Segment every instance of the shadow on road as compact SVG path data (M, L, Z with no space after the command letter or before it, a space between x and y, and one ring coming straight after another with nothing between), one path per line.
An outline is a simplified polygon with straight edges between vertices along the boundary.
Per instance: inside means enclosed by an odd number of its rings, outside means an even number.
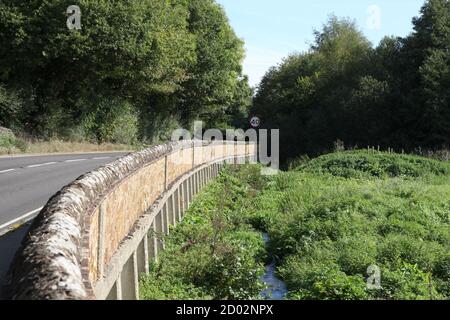
M30 221L19 228L1 237L0 238L0 299L4 299L3 287L6 283L6 276L15 254L19 248L21 243L23 239L27 233L30 227L32 222Z

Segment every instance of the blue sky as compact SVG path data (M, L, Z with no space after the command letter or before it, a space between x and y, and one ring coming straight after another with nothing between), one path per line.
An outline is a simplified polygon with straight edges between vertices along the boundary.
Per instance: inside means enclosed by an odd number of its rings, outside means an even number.
M417 16L425 0L217 0L225 9L232 25L238 36L245 41L247 54L244 66L244 72L249 75L251 85L256 86L269 67L278 64L284 57L293 52L306 50L313 39L313 29L319 29L327 20L329 15L333 13L339 17L348 17L355 20L359 27L373 44L377 44L385 35L406 36L412 31L412 17Z

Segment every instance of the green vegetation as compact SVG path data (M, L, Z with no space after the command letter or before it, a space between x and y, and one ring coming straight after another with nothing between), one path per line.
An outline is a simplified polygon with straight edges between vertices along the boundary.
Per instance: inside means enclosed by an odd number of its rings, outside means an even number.
M307 52L294 54L285 59L280 65L271 69L262 80L255 98L251 113L259 114L266 128L280 128L282 158L286 160L304 154L317 155L330 151L335 141L340 140L353 147L380 146L384 149L390 147L399 150L414 151L418 148L437 150L450 147L450 50L450 2L446 0L427 0L421 10L421 15L413 19L414 31L406 38L390 37L384 39L374 48L352 21L331 17L328 23L315 33L315 41Z
M295 168L299 171L310 173L321 173L319 174L329 173L335 176L349 178L364 178L377 177L381 178L398 177L412 177L417 178L432 175L450 175L450 163L446 163L417 156L392 154L382 152L362 151L355 151L351 152L343 152L328 154L312 160Z
M27 143L21 139L17 138L12 132L1 132L0 130L0 154L6 153L10 153L25 152L27 148Z
M259 176L260 166L229 167L197 198L182 224L177 227L166 240L167 249L152 267L151 275L142 281L143 297L147 299L211 298L218 299L234 298L239 299L257 297L261 289L260 276L265 257L269 255L276 258L278 274L288 285L288 299L450 299L450 163L414 156L363 151L330 153L311 160L303 159L302 163L292 170L270 178ZM381 269L381 289L367 289L367 270L373 264ZM259 231L267 231L270 237L269 245L265 253Z
M259 174L259 167L246 166L240 170L230 167L226 168L220 175L218 179L210 184L194 201L181 224L171 231L169 236L165 238L166 249L158 257L158 261L151 264L150 275L141 280L141 299L246 299L257 298L263 287L260 278L264 270L265 249L262 236L253 226L252 217L254 211L252 201L265 184L265 180Z
M0 2L0 125L39 139L61 139L73 141L109 142L130 144L137 140L149 144L166 139L170 130L183 126L188 126L197 119L207 122L209 126L226 127L246 116L252 93L242 72L241 64L244 56L243 43L233 32L223 9L213 0L122 0L32 1L6 0ZM68 30L66 10L69 5L78 5L82 13L82 30Z
M260 196L262 206L271 206L266 223L271 239L271 249L279 262L279 274L287 283L289 290L289 298L296 299L442 299L450 297L450 164L413 156L357 151L330 154L308 161L292 171L281 174L275 178L275 183ZM377 265L381 270L381 290L366 290L367 267Z
M328 152L335 141L340 140L351 146L378 146L411 152L418 149L439 150L450 147L450 110L449 106L450 68L450 3L446 0L426 0L419 16L413 19L413 32L405 38L387 37L378 44L371 44L353 22L332 16L322 29L315 32L315 40L308 51L290 55L280 65L269 70L260 84L252 103L252 91L242 70L244 51L243 41L235 35L222 7L213 0L115 0L79 0L69 3L65 0L45 1L3 0L0 4L0 126L8 127L16 133L41 139L59 139L78 141L151 144L168 139L172 130L181 127L190 127L195 120L203 120L208 128L248 127L246 119L250 113L259 115L266 128L281 128L281 160L287 160L303 154L316 155ZM79 6L82 11L82 30L67 30L65 13L69 4Z

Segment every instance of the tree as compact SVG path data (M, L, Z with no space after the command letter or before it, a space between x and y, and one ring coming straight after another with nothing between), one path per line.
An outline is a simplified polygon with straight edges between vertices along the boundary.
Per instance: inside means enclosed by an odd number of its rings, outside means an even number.
M331 149L334 141L340 140L351 146L379 145L385 148L392 147L398 149L413 150L418 147L437 149L450 145L449 65L450 23L450 6L448 0L427 0L422 8L420 17L413 18L414 32L406 38L385 37L374 49L352 21L331 17L321 30L315 32L315 42L308 52L295 54L285 59L282 64L268 71L261 83L253 105L253 113L261 114L263 122L269 127L281 129L281 153L283 158L295 157L305 153L314 154L325 152Z
M113 0L80 0L70 3L65 0L46 1L42 0L21 1L17 0L3 0L0 5L0 80L12 88L26 89L33 98L33 105L25 111L22 121L30 124L27 130L39 136L68 135L98 108L97 103L102 105L101 110L108 107L107 101L122 101L118 104L131 105L134 114L140 114L139 127L142 139L152 140L155 119L189 121L196 117L212 120L229 121L228 112L241 97L239 89L246 80L241 76L241 64L243 56L242 41L235 36L221 7L212 0ZM66 8L75 4L81 8L81 30L68 30L66 23ZM107 113L118 110L111 106Z
M193 0L189 2L190 15L189 20L189 28L196 38L196 50L197 58L196 63L189 66L190 73L194 75L186 82L180 97L180 106L183 119L188 122L197 119L205 120L209 126L214 126L229 122L227 115L232 108L236 109L236 103L246 103L242 98L242 92L246 96L244 100L251 96L247 79L242 77L242 63L244 55L243 41L238 38L230 26L223 8L212 0Z

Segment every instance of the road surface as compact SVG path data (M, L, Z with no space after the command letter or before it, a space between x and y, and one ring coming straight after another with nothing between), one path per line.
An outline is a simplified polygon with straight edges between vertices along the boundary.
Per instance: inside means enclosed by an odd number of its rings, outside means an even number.
M4 277L15 253L18 248L30 225L29 221L35 217L46 203L48 199L63 187L85 173L114 160L124 155L126 153L88 153L86 154L54 155L14 157L0 157L0 289L4 281ZM10 228L17 228L16 230L5 234Z

